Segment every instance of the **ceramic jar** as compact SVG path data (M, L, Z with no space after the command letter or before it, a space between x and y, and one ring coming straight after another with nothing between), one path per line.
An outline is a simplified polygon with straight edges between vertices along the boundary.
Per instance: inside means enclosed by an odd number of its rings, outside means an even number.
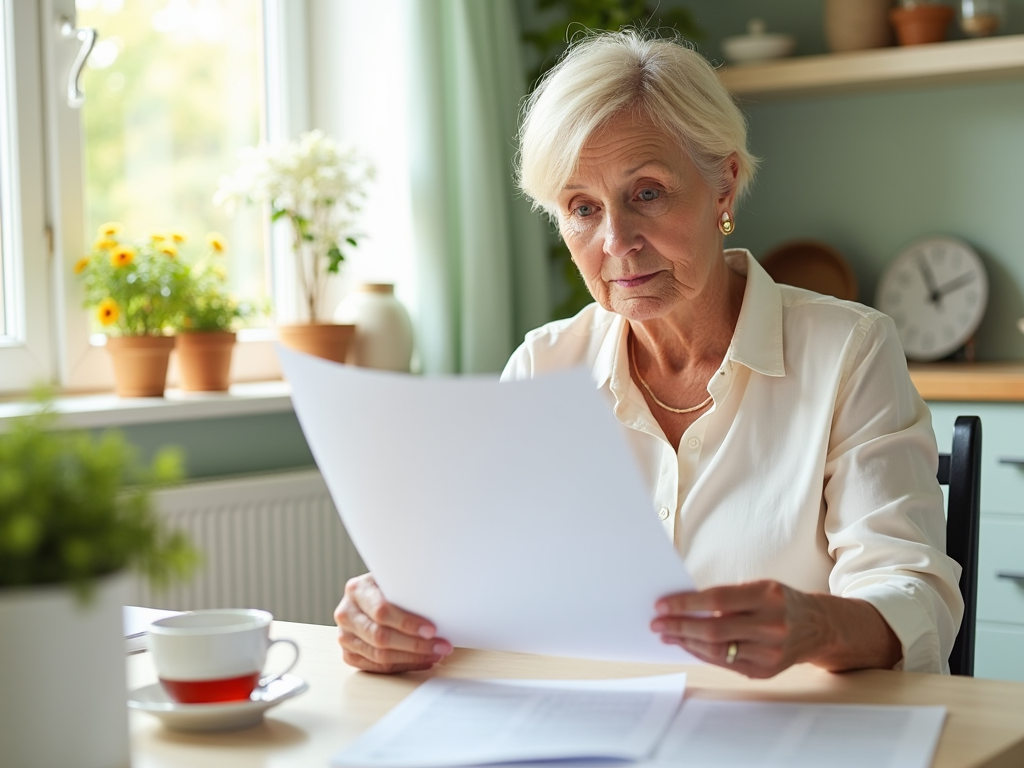
M850 51L877 48L892 45L892 32L889 19L890 0L826 0L825 11L825 31L830 50L834 52Z
M348 362L370 368L404 372L409 372L413 347L413 329L408 311L394 295L394 285L384 283L365 283L360 285L339 304L335 314L335 321L355 324L356 332L349 353Z

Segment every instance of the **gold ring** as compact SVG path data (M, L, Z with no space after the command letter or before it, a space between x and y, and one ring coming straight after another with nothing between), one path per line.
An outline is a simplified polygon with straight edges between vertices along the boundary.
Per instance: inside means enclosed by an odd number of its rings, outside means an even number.
M725 662L730 665L733 664L736 658L738 651L738 643L734 641L729 643L728 647Z

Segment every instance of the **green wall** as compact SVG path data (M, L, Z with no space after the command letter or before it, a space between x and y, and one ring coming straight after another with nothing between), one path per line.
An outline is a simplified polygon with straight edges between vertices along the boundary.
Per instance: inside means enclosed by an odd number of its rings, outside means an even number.
M976 341L980 360L1024 359L1024 336L1015 328L1016 319L1024 316L1024 130L1024 77L1009 81L925 87L763 103L748 99L742 106L749 119L751 149L764 160L755 184L737 215L737 230L729 244L750 248L756 256L787 240L814 237L835 246L850 260L859 279L861 302L872 303L877 280L886 263L910 242L930 234L951 234L969 241L984 258L990 278L990 304ZM663 4L690 7L709 36L699 47L712 61L722 62L721 37L744 32L747 19L758 16L766 20L769 30L791 32L798 36L797 54L826 53L822 0L661 0ZM1024 0L1008 0L1008 33L1024 33ZM535 27L551 17L535 12L535 0L519 0L523 27Z
M132 444L138 447L143 457L148 461L156 450L166 445L175 445L182 449L185 456L187 477L193 479L268 472L313 467L314 463L294 413L274 413L249 416L191 420L117 427Z

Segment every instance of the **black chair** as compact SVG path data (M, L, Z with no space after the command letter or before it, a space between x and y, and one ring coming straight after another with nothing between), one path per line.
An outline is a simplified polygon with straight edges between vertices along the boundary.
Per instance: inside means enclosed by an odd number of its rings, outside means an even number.
M956 419L951 453L939 456L938 482L948 486L947 523L947 554L959 563L963 569L959 584L965 606L963 619L949 659L951 674L973 677L974 669L980 506L981 442L981 419L976 416L961 416Z

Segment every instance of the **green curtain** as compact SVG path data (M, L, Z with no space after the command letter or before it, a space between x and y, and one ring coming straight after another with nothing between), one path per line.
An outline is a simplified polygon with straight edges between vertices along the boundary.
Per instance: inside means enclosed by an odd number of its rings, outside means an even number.
M550 319L550 271L547 263L544 224L514 187L513 170L519 107L526 90L514 0L407 0L410 89L411 184L418 291L417 344L425 373L478 373L499 371L527 331Z

